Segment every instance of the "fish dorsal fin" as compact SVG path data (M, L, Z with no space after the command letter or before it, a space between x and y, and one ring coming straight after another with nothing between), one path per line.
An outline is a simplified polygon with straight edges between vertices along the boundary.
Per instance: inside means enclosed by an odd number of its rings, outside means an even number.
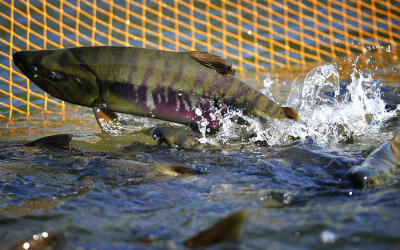
M232 63L228 61L228 60L213 54L206 52L195 51L191 51L192 52L189 52L190 56L203 65L210 68L214 69L218 72L222 74L229 74L234 75L236 70L232 69Z

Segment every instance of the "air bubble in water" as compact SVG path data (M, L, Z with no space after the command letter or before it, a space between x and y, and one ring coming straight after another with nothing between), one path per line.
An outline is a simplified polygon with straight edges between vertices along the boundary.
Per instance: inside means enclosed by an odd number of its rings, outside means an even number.
M336 234L330 231L326 230L325 230L323 231L322 231L320 235L321 241L325 244L331 244L335 243L337 237Z

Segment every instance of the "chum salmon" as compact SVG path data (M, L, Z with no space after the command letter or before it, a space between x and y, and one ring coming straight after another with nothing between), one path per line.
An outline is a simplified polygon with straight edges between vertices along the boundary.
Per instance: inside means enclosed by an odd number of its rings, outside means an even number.
M225 59L207 52L173 52L131 47L95 46L52 50L22 51L14 53L13 58L15 65L31 80L42 89L57 98L73 104L90 107L97 107L103 110L159 119L184 124L196 129L199 123L205 121L211 130L218 130L220 123L219 114L226 112L231 108L240 109L245 114L262 118L285 119L289 118L296 120L300 117L293 108L280 106L236 77L230 63Z

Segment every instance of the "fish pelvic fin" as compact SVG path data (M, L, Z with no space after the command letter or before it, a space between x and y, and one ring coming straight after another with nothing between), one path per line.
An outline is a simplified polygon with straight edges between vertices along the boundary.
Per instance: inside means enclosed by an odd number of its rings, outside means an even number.
M300 118L296 110L290 107L282 107L286 116L287 117L296 121Z
M117 120L116 122L117 116L117 114L113 112L106 109L103 109L99 107L94 106L93 109L94 114L97 121L102 131L107 133L108 132L110 128L116 128L118 125Z
M224 74L228 74L235 75L235 71L232 67L232 63L228 61L228 60L213 54L207 52L193 51L192 51L188 53L191 57L201 64L205 66L215 70L219 73Z

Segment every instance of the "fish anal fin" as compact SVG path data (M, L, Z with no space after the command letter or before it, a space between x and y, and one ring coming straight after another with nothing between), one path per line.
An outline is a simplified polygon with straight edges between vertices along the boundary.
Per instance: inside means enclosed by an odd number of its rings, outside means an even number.
M296 121L300 118L296 110L290 107L282 107L285 113L285 114L287 117Z
M232 63L228 61L228 60L213 54L207 52L193 51L192 51L188 53L190 56L203 65L210 68L214 69L218 72L222 74L229 74L234 75L236 70L232 69Z

